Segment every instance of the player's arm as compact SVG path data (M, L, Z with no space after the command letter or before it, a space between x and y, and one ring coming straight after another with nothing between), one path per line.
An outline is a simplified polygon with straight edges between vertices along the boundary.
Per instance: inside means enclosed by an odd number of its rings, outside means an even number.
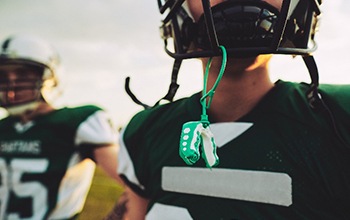
M117 160L118 154L117 135L117 131L113 127L110 121L110 119L106 112L99 110L92 114L84 121L78 127L75 139L75 144L80 147L80 149L84 157L90 158L94 160L98 166L100 166L108 175L112 177L120 183L123 183L119 177L117 171Z
M116 180L121 184L123 184L123 182L119 176L117 172L117 161L118 149L117 145L113 144L109 144L111 145L107 145L100 147L96 148L94 151L94 158L98 166L100 166L108 175Z
M141 197L135 193L129 188L126 188L125 192L124 192L127 199L126 208L126 215L125 213L126 218L125 219L131 220L133 219L138 220L144 220L147 212L147 207L149 202L150 201L146 199Z
M148 194L145 186L142 185L142 180L137 175L137 169L145 169L142 167L137 167L138 164L143 164L144 158L139 150L135 150L135 146L142 146L143 144L138 137L140 133L141 128L144 124L141 122L145 119L139 115L141 117L134 116L127 126L120 131L119 140L118 168L118 172L119 174L125 182L125 186L123 195L119 202L115 208L116 211L122 211L123 215L118 219L129 220L144 220L146 216L148 209L149 204L149 200L143 196L139 196ZM124 203L124 206L120 205ZM118 212L119 214L122 212Z
M110 144L112 145L107 145L100 147L96 148L94 151L94 157L97 164L99 166L111 177L118 181L120 184L124 184L122 179L119 176L117 172L117 168L118 164L117 159L118 161L118 146L116 145Z
M149 201L146 199L139 196L135 193L128 187L126 187L124 192L123 194L118 201L111 212L103 219L106 220L144 220L147 212L147 208Z

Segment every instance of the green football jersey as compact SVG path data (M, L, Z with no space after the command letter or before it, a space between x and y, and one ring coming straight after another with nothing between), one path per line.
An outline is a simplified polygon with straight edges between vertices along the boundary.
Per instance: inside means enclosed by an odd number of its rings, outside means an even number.
M19 123L15 117L9 117L0 121L0 219L25 219L29 220L54 219L71 219L77 216L83 207L88 190L89 190L95 167L95 163L91 160L84 160L92 155L92 149L101 144L114 143L115 137L105 113L99 108L95 106L84 106L73 108L63 108L44 115L38 116L34 120L24 124Z
M134 116L122 133L120 140L119 171L132 189L140 195L151 200L146 219L211 219L349 219L350 212L350 86L320 85L320 92L325 102L333 114L338 134L337 136L333 127L333 122L324 108L311 109L306 98L307 84L278 81L275 86L253 110L235 122L217 123L211 122L210 127L218 147L219 164L213 168L206 168L205 160L201 159L191 166L187 165L179 156L179 147L182 125L190 121L199 121L201 113L200 94L142 111Z

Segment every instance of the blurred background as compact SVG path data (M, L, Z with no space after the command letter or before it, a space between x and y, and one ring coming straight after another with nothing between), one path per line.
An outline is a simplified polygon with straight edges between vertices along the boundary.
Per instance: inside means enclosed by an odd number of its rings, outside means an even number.
M139 99L148 104L152 105L167 93L173 61L163 50L163 43L159 36L159 28L161 19L156 1L146 1L84 0L0 0L0 37L1 41L10 35L21 33L38 35L52 43L60 54L63 68L59 75L63 93L56 101L56 106L75 106L85 104L96 104L106 109L111 115L116 128L124 126L132 116L143 108L134 103L124 91L124 81L127 76L131 77L130 87ZM350 0L325 0L322 6L323 12L319 32L316 36L319 47L315 55L320 74L320 82L325 83L350 83L350 72L348 67L350 46L350 25L347 24L350 19ZM122 191L121 187L111 181L98 169L87 202L86 207L81 219L100 219L112 206ZM272 75L275 80L279 79L295 81L309 81L308 73L302 59L289 56L275 56L271 64ZM180 98L201 90L202 83L201 66L197 60L189 60L184 62L180 70L179 79L180 88L175 98ZM0 108L0 118L5 114Z

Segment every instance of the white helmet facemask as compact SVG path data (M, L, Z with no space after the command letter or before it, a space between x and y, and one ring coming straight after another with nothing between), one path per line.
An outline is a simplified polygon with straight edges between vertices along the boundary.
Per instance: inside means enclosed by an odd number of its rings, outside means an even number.
M31 111L36 109L39 105L39 101L33 101L25 104L15 105L17 106L6 107L6 109L9 114L9 115L16 116L21 115L25 112Z

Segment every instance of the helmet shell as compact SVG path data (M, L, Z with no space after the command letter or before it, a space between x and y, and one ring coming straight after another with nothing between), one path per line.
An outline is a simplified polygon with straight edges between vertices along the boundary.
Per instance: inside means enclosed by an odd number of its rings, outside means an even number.
M57 69L60 62L59 56L54 47L45 41L40 38L34 36L22 35L16 35L8 38L2 43L0 57L0 64L7 63L14 63L27 64L32 65L41 66L45 68L43 76L43 80L51 79L55 79L56 68Z

